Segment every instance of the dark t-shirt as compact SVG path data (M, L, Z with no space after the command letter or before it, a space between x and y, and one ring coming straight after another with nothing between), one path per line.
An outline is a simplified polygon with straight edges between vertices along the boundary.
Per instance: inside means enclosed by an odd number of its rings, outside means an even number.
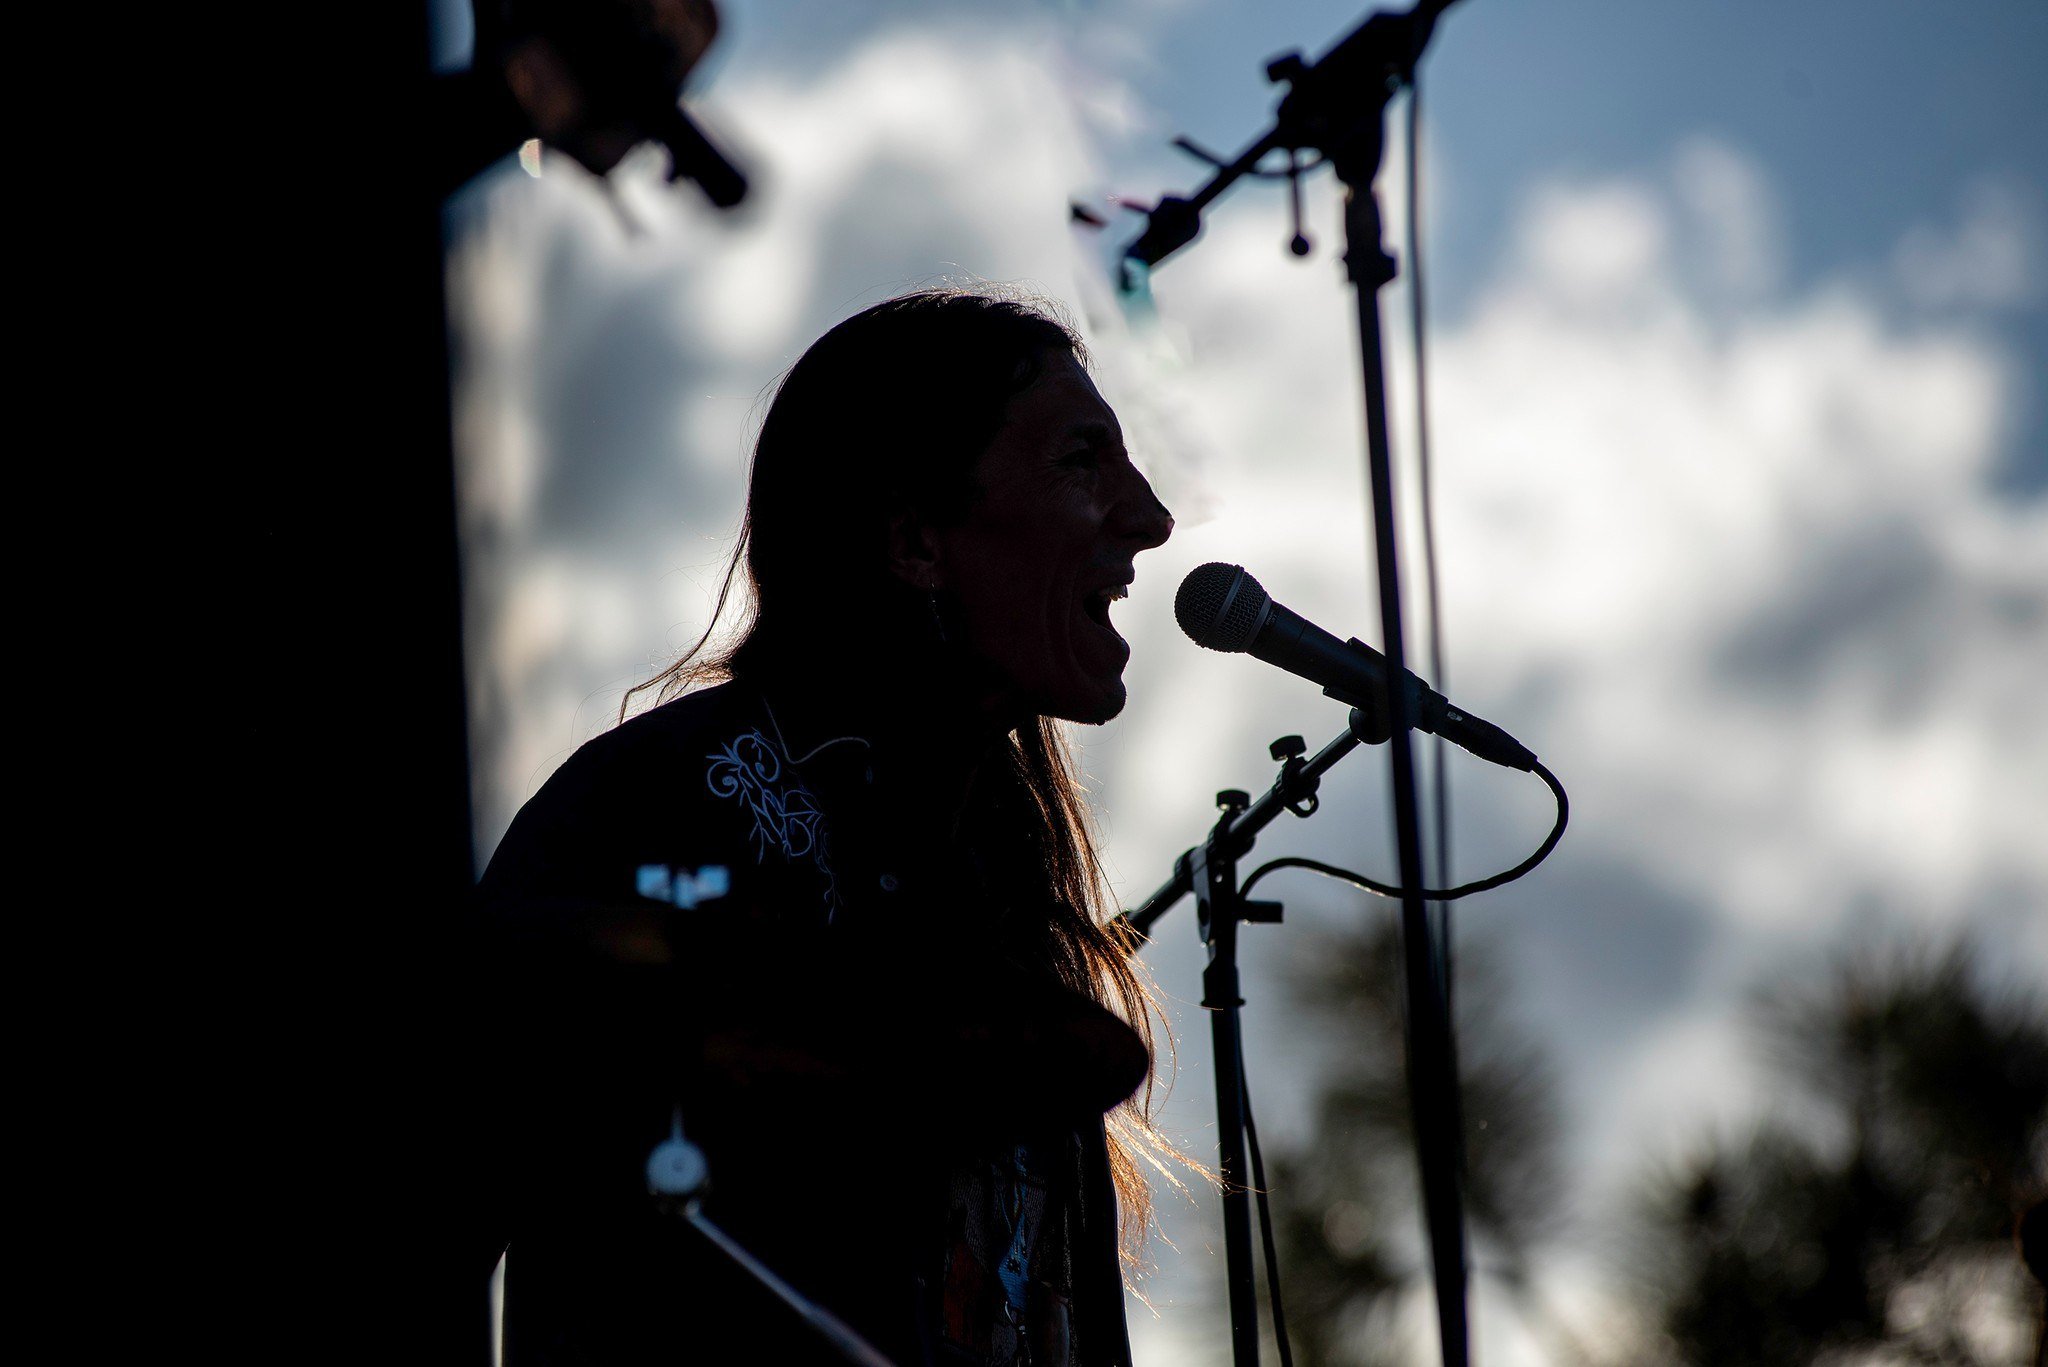
M812 705L737 683L691 695L634 719L580 749L519 814L480 885L505 1036L499 1059L508 1116L500 1182L507 1198L506 1364L831 1361L795 1320L647 1197L644 1162L677 1113L711 1165L704 1212L805 1294L834 1310L898 1363L1119 1365L1128 1359L1101 1114L1140 1080L1144 1054L1128 1028L1088 1001L1032 981L1005 951L1004 927L1032 913L1031 894L989 842L929 835L934 823L906 818L936 801L857 707Z
M1071 1132L991 1148L955 1168L947 1188L948 1213L936 1337L945 1349L940 1360L965 1364L1030 1364L1034 1367L1060 1367L1080 1361L1073 1326L1073 1249L1069 1237L1079 1150Z

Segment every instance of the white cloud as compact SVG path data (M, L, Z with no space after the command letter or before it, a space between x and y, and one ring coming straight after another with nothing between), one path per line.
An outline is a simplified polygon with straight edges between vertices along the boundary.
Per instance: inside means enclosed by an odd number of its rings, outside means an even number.
M1532 281L1554 302L1597 306L1617 304L1663 278L1669 246L1669 219L1649 189L1632 183L1617 181L1588 186L1547 185L1534 192L1519 238L1524 267Z
M1698 257L1705 282L1742 300L1755 299L1777 286L1784 270L1785 245L1775 198L1756 165L1716 139L1697 138L1680 147L1673 161L1672 181L1676 202L1691 220L1690 251Z
M2043 205L2038 187L1987 178L1973 184L1962 199L1959 221L1950 227L1920 226L1905 236L1893 257L1893 268L1904 294L1915 303L1928 307L2009 309L2038 304L2043 298Z
M1993 343L1963 328L1887 324L1885 302L1842 290L1769 302L1714 328L1655 257L1631 247L1632 273L1602 279L1664 307L1588 316L1580 277L1546 273L1541 251L1437 351L1454 623L1493 644L1527 637L1528 667L1559 671L1556 720L1576 755L1624 770L1646 799L1635 817L1579 839L1642 842L1695 887L1766 861L1753 896L1724 910L1759 925L1830 924L1850 897L1876 885L1928 916L1955 915L1975 882L2017 853L1989 848L2013 803L2041 814L2042 796L2025 792L2013 742L2038 755L2048 730L2039 720L1987 747L1994 721L1973 711L1975 688L2039 653L2039 636L1999 616L2040 617L2047 592L2040 508L2000 501L1989 485L2014 377ZM1554 243L1561 223L1625 222L1630 243L1658 240L1673 211L1639 189L1605 185L1539 191L1529 218L1533 241ZM1940 789L1938 811L1912 798L1928 784ZM1873 811L1873 783L1898 799ZM2048 863L2020 852L2036 876L2048 878Z

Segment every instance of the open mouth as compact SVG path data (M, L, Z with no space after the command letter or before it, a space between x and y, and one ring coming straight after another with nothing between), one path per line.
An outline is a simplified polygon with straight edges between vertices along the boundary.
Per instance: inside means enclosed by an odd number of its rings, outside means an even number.
M1128 587L1124 585L1112 585L1088 593L1082 600L1083 611L1095 623L1105 628L1112 629L1109 613L1111 604L1128 596Z

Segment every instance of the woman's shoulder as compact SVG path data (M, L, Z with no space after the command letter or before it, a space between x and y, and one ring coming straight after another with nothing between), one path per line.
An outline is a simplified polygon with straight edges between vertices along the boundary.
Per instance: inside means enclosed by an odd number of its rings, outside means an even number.
M738 681L693 693L634 717L582 746L521 810L498 845L482 881L483 898L521 923L552 924L549 908L641 906L650 898L736 927L768 921L783 926L831 926L840 907L839 856L828 832L824 807L787 751L774 711L754 685Z
M715 745L735 731L746 731L759 725L763 716L761 694L750 684L735 680L684 694L631 717L582 745L563 767L601 770L664 763Z
M687 694L635 716L581 745L521 808L493 858L485 882L500 883L509 875L531 883L543 869L568 863L613 865L627 851L639 851L687 835L694 841L710 834L713 792L706 779L722 750L759 727L759 694L744 684L728 683Z

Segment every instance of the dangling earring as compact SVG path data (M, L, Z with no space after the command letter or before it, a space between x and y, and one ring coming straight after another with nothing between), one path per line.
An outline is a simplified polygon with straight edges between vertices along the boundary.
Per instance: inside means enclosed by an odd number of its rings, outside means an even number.
M938 641L942 644L947 643L949 639L945 629L937 597L936 586L928 588L928 600L931 617L937 636Z

